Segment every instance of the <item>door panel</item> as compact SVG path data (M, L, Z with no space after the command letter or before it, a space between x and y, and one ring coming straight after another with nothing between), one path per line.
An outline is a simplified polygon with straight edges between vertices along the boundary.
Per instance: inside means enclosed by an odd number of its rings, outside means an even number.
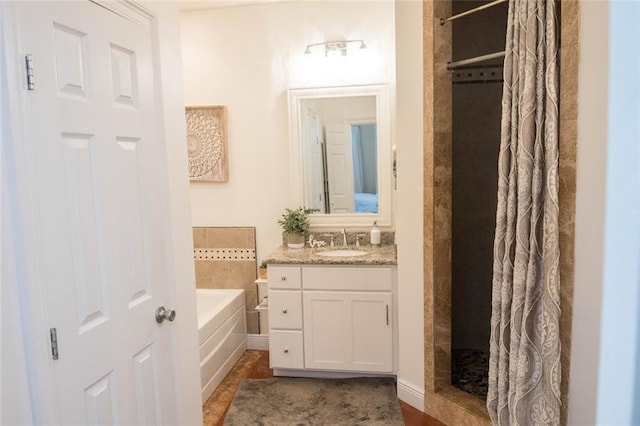
M166 155L158 106L160 100L155 91L157 72L154 68L153 23L136 23L90 2L25 3L16 5L23 54L32 53L36 75L36 90L25 92L26 128L33 199L40 243L35 254L41 273L42 287L46 289L46 316L58 333L59 359L51 361L59 424L145 424L176 423L172 346L172 323L156 324L154 312L160 304L170 308L169 289L172 284L165 256L169 242L164 238L168 229Z
M53 24L54 56L58 91L59 95L83 99L87 99L87 87L85 83L85 76L88 76L87 49L87 41L86 34L55 22Z
M85 398L87 417L90 424L113 424L117 423L117 419L114 404L114 396L115 390L113 384L113 378L111 372L100 379L85 390Z
M329 194L331 213L350 213L355 210L353 190L353 170L350 137L345 131L344 125L327 125L326 132L327 165L329 188Z
M67 171L66 194L68 198L70 218L77 225L71 228L71 237L74 275L73 279L77 301L79 334L81 334L108 320L108 313L107 308L109 295L107 284L102 278L102 272L106 269L102 258L98 255L86 255L92 253L98 254L104 252L104 237L99 234L97 211L99 192L95 186L95 178L97 165L95 159L95 145L92 141L93 135L88 135L63 132L61 137L64 154L64 166Z
M111 53L112 73L113 100L117 105L135 107L138 105L137 98L138 94L137 85L135 53L123 47L112 44L110 46Z
M158 402L159 397L155 371L153 347L150 345L137 354L133 356L136 397L138 408L138 420L140 424L145 425L157 424L160 417L160 413L158 413Z

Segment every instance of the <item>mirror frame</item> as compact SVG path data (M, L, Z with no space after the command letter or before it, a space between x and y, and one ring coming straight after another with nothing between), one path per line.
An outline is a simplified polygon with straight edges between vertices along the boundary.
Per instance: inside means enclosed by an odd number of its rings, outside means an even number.
M304 161L300 135L302 126L301 107L301 101L309 99L374 96L376 101L377 147L378 193L378 213L346 213L310 214L311 227L317 228L354 227L370 227L376 220L379 226L388 227L392 226L391 203L392 190L391 171L392 164L391 118L388 87L384 83L374 85L347 86L292 89L288 89L290 169L290 207L302 206L304 199L304 172L303 167Z

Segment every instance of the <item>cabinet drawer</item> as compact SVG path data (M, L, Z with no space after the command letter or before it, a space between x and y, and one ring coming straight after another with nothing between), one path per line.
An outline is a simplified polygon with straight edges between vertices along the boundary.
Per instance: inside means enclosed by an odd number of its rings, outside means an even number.
M319 290L327 290L340 291L344 290L359 291L392 291L392 268L388 267L377 267L373 266L363 267L330 267L314 266L312 267L304 267L302 272L304 289Z
M304 368L303 343L303 336L302 331L271 330L269 336L269 346L270 368Z
M300 267L280 266L268 266L268 285L270 289L301 289L301 274Z
M302 308L301 291L279 290L269 290L269 295L268 299L269 307L269 320L270 328L298 329L302 329Z

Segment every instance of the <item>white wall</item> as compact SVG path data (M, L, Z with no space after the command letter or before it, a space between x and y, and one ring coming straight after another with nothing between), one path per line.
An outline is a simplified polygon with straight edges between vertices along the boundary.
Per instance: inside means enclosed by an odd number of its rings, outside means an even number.
M386 83L393 85L395 81L394 8L391 1L317 2L284 2L185 12L181 14L186 105L228 105L229 163L229 182L224 184L192 183L191 188L193 226L256 226L257 254L259 260L281 244L281 231L276 222L285 208L289 206L289 156L287 98L286 89L298 87L317 87L353 84ZM364 39L368 47L364 65L352 55L346 56L349 62L316 60L303 53L307 44L337 39Z
M640 79L640 48L637 43L640 38L640 2L615 1L610 3L609 26L609 86L608 119L604 264L600 354L598 386L597 424L640 424Z
M580 61L578 72L578 124L575 245L575 276L573 310L573 330L571 338L571 367L569 379L569 425L595 424L596 418L602 289L604 242L605 175L607 151L607 81L608 77L607 66L609 51L609 6L607 2L580 2Z
M640 321L640 293L639 288L640 258L640 229L638 223L640 212L640 153L638 149L640 141L640 86L636 77L640 71L640 50L637 45L638 33L637 22L640 17L640 6L634 2L581 2L579 84L577 185L576 204L576 268L569 399L569 424L637 424L639 420L640 378L638 353Z
M604 2L580 2L580 41L581 45L578 84L578 121L576 209L575 230L575 270L574 303L569 391L569 412L568 423L572 425L595 424L597 381L602 284L603 258L606 142L608 35L608 4Z
M422 2L413 0L396 0L396 49L397 95L395 123L395 140L398 158L398 180L396 218L396 239L398 247L399 339L400 354L398 380L399 397L424 412L424 331L423 210L423 89Z

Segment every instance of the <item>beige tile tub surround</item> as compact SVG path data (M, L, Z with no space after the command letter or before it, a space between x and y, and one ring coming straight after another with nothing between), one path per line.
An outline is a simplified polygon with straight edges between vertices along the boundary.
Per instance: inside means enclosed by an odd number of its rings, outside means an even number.
M451 57L451 25L440 26L439 18L451 15L451 0L423 0L424 97L424 235L425 369L425 412L446 424L465 425L490 425L484 402L454 388L450 384L451 338L451 150L452 137L451 106L452 98L450 77L446 69L446 63ZM560 137L560 189L559 193L560 217L561 340L562 354L562 424L566 424L568 384L574 269L575 171L577 132L577 69L579 54L579 0L562 0L561 4Z
M194 257L197 288L245 289L245 299L247 327L247 332L251 334L259 334L259 326L258 313L254 309L257 304L257 289L254 281L257 277L255 227L193 227L194 245Z

